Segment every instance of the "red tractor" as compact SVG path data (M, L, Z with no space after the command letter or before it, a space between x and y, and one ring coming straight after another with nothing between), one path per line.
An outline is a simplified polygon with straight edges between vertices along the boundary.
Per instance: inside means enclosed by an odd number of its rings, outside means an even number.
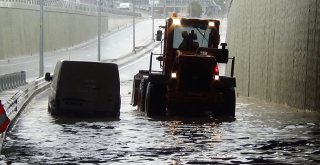
M159 27L164 29L164 39L162 40L162 30L157 31L157 41L164 41L163 42L163 54L155 54L151 53L149 70L141 70L134 76L132 98L131 105L138 106L138 110L145 112L149 116L154 116L165 115L171 112L178 112L183 113L189 111L193 111L197 113L202 112L209 112L216 116L225 116L234 117L236 100L235 94L236 80L233 76L234 70L234 65L235 57L232 58L231 77L219 75L218 63L228 63L229 58L225 43L222 43L222 49L217 49L220 41L219 29L220 21L211 19L195 19L179 18L173 16L165 20L167 25ZM152 62L155 55L157 60L160 61L161 71L152 70Z

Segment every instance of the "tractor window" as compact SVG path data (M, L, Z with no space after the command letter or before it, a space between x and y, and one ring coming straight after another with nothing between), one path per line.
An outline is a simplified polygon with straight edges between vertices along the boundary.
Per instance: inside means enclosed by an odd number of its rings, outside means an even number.
M197 27L189 27L183 26L185 27L177 27L174 29L173 48L181 49L185 49L186 47L190 50L191 49L195 49L198 47L208 47L209 34L211 30ZM188 37L187 41L184 41L184 37L185 38ZM187 37L186 35L187 33Z

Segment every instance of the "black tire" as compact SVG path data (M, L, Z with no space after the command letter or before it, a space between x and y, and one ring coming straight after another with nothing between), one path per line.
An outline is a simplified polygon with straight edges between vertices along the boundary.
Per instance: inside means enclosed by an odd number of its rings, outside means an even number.
M131 104L132 106L136 106L138 103L137 104L138 100L139 86L141 81L141 77L143 77L139 74L138 74L134 76L133 81L132 91L131 96L132 94L131 99Z
M135 80L134 78L133 83L131 97L131 104L132 106L136 106L137 104L138 92L135 88Z
M116 87L117 91L117 96L115 97L117 97L115 101L115 112L114 117L119 118L120 116L121 102L120 87L120 83L121 82L117 83Z
M146 79L142 79L139 86L139 91L137 101L138 109L137 107L138 111L145 112L145 101L146 93L148 82L148 80Z
M48 112L53 116L57 116L61 114L62 113L57 112L57 110L49 105L49 102L48 104Z
M154 84L149 82L147 88L145 105L146 111L147 116L162 116L166 115L165 94L166 96L166 86L163 84Z
M120 116L121 102L121 96L119 95L117 100L116 101L115 108L115 112L112 117L119 118Z
M233 88L229 88L231 89L227 89L224 94L224 99L225 101L223 106L223 110L222 112L223 116L234 117L235 117L236 98L235 93L235 89Z
M48 102L48 112L52 115L53 110L52 109L49 104Z

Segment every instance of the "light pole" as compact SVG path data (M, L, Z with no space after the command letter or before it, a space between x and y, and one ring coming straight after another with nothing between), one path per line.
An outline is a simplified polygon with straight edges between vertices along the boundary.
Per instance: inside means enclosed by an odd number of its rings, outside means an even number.
M191 18L192 16L192 4L190 3L193 3L189 1L189 14Z
M167 15L166 7L167 3L167 0L164 0L164 12L163 10L164 14L164 19L166 19Z
M39 48L40 46L39 59L39 77L42 77L44 74L44 59L43 55L44 39L43 22L43 0L40 0L40 44Z
M154 38L154 0L152 0L152 12L151 10L152 14L152 40L155 41Z
M133 14L133 52L136 53L135 46L135 5L134 0L132 0Z
M98 4L99 2L98 7L98 54L97 61L101 61L101 0L98 0Z

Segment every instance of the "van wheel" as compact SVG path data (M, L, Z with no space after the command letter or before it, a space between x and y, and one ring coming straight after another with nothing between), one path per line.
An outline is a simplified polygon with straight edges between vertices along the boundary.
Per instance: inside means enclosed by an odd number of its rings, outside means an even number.
M165 99L166 91L166 86L163 84L154 84L150 82L149 81L147 88L146 95L146 99L145 103L146 111L147 116L164 116L166 113Z
M52 109L49 105L49 102L48 105L48 111L51 115L52 113Z
M148 83L147 79L142 79L139 86L138 99L137 101L138 107L137 106L138 111L143 112L145 112L145 100L147 87Z
M59 115L56 111L56 110L50 107L48 103L48 112L53 116L55 116Z
M120 111L118 111L116 112L110 116L111 115L107 114L109 116L107 117L115 118L119 118L120 116Z
M116 101L115 108L115 112L114 117L119 118L120 116L121 101L121 96L119 95L117 100Z

